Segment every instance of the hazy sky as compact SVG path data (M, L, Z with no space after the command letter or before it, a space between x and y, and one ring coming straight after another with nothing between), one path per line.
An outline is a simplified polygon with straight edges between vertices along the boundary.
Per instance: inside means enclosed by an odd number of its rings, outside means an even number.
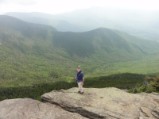
M79 9L83 9L92 7L96 7L113 8L127 9L144 10L159 10L159 0L0 0L0 14L3 14L9 12L40 12L52 14L56 14L61 13L68 12Z

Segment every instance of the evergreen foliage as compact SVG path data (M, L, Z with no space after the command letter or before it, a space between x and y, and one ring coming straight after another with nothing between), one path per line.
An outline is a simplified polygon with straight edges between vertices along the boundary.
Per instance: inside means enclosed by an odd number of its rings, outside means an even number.
M14 98L22 98L27 97L36 99L40 99L40 96L43 94L52 90L68 89L73 87L77 87L77 85L74 79L73 78L71 82L61 80L61 81L40 83L41 84L35 84L31 86L24 86L6 87L1 87L0 90L0 100ZM134 87L137 83L143 83L144 77L145 77L144 75L136 74L125 73L123 74L119 74L107 76L95 77L93 78L89 77L85 79L84 87L102 88L107 87L115 87L123 89L130 89Z
M140 84L138 84L133 88L129 91L135 93L145 92L149 93L154 92L159 92L159 77L157 76L148 76L144 79L144 83Z

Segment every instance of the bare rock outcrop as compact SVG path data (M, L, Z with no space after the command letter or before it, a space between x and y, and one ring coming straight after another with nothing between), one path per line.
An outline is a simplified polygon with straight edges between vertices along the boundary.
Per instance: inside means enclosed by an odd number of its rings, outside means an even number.
M71 112L77 113L85 117L92 119L159 119L159 95L157 94L148 94L144 93L138 94L131 94L126 92L126 91L115 88L104 88L100 89L94 88L85 88L85 93L83 94L79 94L77 93L78 89L76 88L72 88L68 90L54 91L50 92L43 95L41 97L43 101L58 105L59 106L66 110L70 111Z
M115 88L100 88L102 89L94 88L85 88L85 92L86 93L82 94L77 93L78 89L77 88L73 88L66 90L54 91L47 93L41 96L42 100L46 102L41 102L33 99L25 98L21 99L21 98L16 99L4 100L0 102L0 119L89 119L143 119L159 119L159 94L155 93L148 94L144 93L138 94L131 94L126 92L126 91Z
M88 119L76 113L75 114L64 110L58 106L47 103L43 103L39 101L38 101L31 99L26 98L22 99L15 99L5 100L0 102L0 119Z

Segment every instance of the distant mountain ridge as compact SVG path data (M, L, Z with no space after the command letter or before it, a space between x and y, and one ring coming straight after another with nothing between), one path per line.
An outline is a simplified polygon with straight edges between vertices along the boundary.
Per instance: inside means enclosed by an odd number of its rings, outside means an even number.
M0 22L0 58L0 70L3 72L0 72L0 77L6 79L21 77L27 76L27 78L36 77L36 78L57 77L61 75L61 71L64 75L68 75L74 71L74 67L81 63L85 65L85 67L89 65L90 68L91 65L96 66L100 65L104 63L124 61L127 61L135 59L139 59L145 56L152 55L150 54L158 53L159 49L159 42L149 41L143 40L138 38L119 31L104 28L100 28L85 32L61 32L52 27L47 25L35 24L22 21L16 18L3 15L0 15Z
M158 47L158 43L157 42L145 41L136 37L117 31L116 31L109 29L103 28L100 28L86 32L72 33L74 32L57 32L54 36L54 42L57 46L67 49L65 50L71 54L74 54L82 56L83 55L89 56L94 53L100 54L105 56L108 57L109 57L111 53L113 55L115 52L117 56L118 55L129 57L135 56L139 57L143 55L159 52L157 51ZM153 43L153 49L151 46Z
M158 40L159 34L158 30L159 28L157 24L158 24L159 19L158 14L159 16L159 12L155 11L148 11L150 12L142 11L136 11L117 9L113 9L95 8L91 8L89 9L79 10L68 13L62 14L54 15L39 13L8 13L8 15L13 16L26 21L36 23L45 24L50 25L56 28L57 30L62 31L71 31L76 32L87 31L101 27L120 30L132 35L146 39L153 40Z
M2 34L3 32L3 28L5 28L9 30L11 29L15 31L20 33L22 36L26 38L26 39L31 37L32 41L40 39L43 40L50 40L52 43L52 47L61 48L68 53L72 55L82 56L88 56L96 52L96 54L99 50L108 54L114 52L118 52L116 53L122 54L122 52L132 55L139 54L137 55L141 55L144 53L148 53L146 48L153 48L155 52L157 48L157 46L156 42L151 42L154 46L147 46L151 44L150 43L150 41L144 41L138 38L132 36L118 31L104 28L98 28L90 31L84 32L60 32L51 27L46 25L42 25L38 24L28 23L12 17L6 16L1 16L0 23ZM143 47L139 47L143 45L146 45ZM143 43L139 42L143 41Z

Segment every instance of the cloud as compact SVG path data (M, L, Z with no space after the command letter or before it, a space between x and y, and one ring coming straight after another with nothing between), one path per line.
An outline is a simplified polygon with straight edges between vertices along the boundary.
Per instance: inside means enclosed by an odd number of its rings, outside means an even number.
M17 2L14 2L21 5L33 5L37 3L37 1L35 0L13 0Z
M34 6L39 2L36 0L0 0L0 14L6 14L8 12L35 12L36 10L36 8Z
M0 0L0 3L4 3L8 1L9 0Z
M85 9L93 7L113 8L116 9L123 9L142 10L159 10L158 3L159 5L159 0L0 0L0 14L4 14L8 12L40 12L53 14L57 14L61 13L68 12L80 9Z
M0 3L3 4L13 4L26 5L32 5L37 3L39 1L35 0L0 0Z

